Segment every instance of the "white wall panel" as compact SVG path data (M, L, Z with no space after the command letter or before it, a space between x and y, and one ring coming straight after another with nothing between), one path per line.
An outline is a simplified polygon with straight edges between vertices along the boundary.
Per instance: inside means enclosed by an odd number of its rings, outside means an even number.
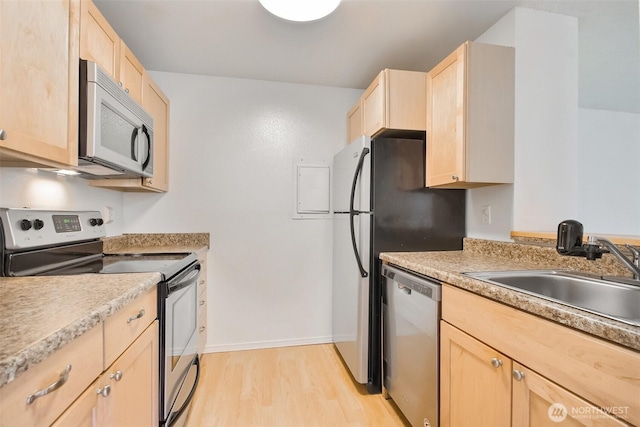
M171 124L170 191L165 195L125 194L127 232L210 232L211 248L208 259L209 334L207 349L212 351L331 341L331 270L332 228L330 219L295 221L291 214L293 191L292 170L294 158L332 159L333 154L343 145L346 128L346 113L363 91L358 90L154 72L153 77L171 100Z

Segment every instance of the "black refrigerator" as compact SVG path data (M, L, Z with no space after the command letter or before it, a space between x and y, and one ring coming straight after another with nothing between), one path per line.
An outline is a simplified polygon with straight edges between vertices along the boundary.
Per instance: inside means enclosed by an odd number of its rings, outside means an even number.
M334 156L332 169L333 231L332 339L356 381L365 385L370 393L380 393L382 386L382 286L380 252L395 252L460 250L465 236L465 190L439 189L425 189L425 161L426 149L424 132L404 132L372 138L361 136Z

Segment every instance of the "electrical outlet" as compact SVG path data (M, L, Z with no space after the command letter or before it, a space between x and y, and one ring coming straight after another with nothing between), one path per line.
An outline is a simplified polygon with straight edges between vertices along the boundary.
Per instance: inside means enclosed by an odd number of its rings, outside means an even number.
M481 215L482 223L485 224L491 224L492 221L491 216L491 206L489 205L483 205L481 208Z

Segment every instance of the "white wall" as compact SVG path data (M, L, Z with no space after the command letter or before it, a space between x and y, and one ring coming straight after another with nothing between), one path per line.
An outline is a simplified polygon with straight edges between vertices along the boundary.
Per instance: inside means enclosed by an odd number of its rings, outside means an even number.
M640 235L640 195L638 171L640 167L640 114L588 109L579 109L579 140L580 148L577 159L579 164L577 197L579 205L579 219L591 233L611 234Z
M640 235L640 191L634 190L640 158L640 115L634 113L581 109L578 100L578 23L576 18L516 7L476 40L482 42L516 47L515 164L515 184L469 190L467 194L467 236L509 241L509 231L554 231L561 220L572 218L581 221L590 233ZM492 206L492 225L481 224L481 208L486 205Z
M0 207L27 207L36 209L85 210L102 210L106 207L112 207L114 222L105 225L108 236L120 235L123 231L123 194L115 191L90 187L85 179L75 177L59 176L53 173L34 169L10 168L2 167L0 171Z
M346 113L363 91L357 90L224 78L154 72L153 77L171 100L171 122L170 191L164 195L128 194L124 195L126 230L132 232L211 232L211 248L208 258L209 333L207 351L215 351L331 341L331 272L332 228L330 220L292 220L292 159L331 160L334 153L345 143Z
M510 230L552 231L562 219L577 217L577 140L578 70L577 66L578 38L577 18L520 8L511 11L476 41L515 47L516 74L515 91L515 125L514 184L469 190L467 197L467 236L508 240ZM483 205L490 205L492 210L492 225L481 224L480 211Z

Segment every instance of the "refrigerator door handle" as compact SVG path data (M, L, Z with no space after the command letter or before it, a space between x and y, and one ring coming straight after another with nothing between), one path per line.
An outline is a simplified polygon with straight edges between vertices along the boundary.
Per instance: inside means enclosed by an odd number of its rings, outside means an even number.
M355 216L360 214L361 212L354 209L354 201L358 178L362 171L365 157L370 151L366 146L362 151L354 174L350 198L350 228L352 244L355 256L362 279L368 277L368 273L363 267L361 258L358 249L355 236L354 219Z

